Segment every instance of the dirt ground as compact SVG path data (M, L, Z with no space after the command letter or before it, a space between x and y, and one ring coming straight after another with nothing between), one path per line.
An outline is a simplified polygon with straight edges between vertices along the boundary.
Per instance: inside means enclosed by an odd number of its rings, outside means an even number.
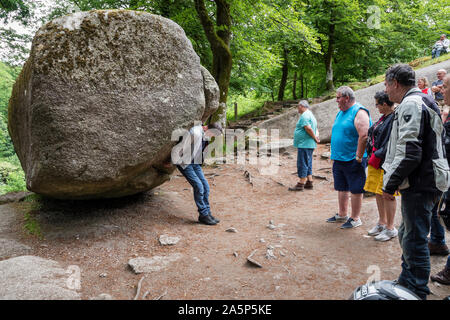
M337 211L337 195L333 188L330 160L322 159L320 155L328 149L321 144L315 152L313 167L314 174L321 177L315 179L314 189L301 192L289 192L287 188L296 183L296 154L293 148L280 156L280 164L277 175L261 175L256 165L223 164L203 168L211 187L210 201L213 214L222 221L216 226L199 225L191 187L177 171L170 181L148 193L118 200L94 201L83 203L56 201L45 203L38 207L30 201L6 205L15 208L18 219L11 231L16 239L32 248L31 254L58 261L65 268L76 264L81 270L81 299L91 299L103 293L109 294L115 299L133 299L136 295L138 283L142 278L139 299L169 299L339 299L347 299L356 287L379 275L380 279L396 279L401 269L401 250L397 239L380 244L366 233L377 222L377 211L374 197L364 198L361 218L364 225L355 229L343 230L336 224L324 222ZM178 252L182 257L161 270L145 274L135 274L128 265L129 258L164 256ZM450 294L450 287L429 282L429 286L433 293L428 299L441 299ZM41 233L42 238L25 233L22 228L26 222L23 217L27 212ZM180 237L180 242L171 246L162 246L158 239L161 234ZM447 258L432 256L432 274L443 268ZM255 250L253 257L264 267L258 268L247 262L247 257ZM401 217L397 210L396 227L400 225ZM251 183L244 174L245 170L250 173ZM274 229L268 228L270 220L275 225ZM274 257L266 257L271 248ZM237 232L226 232L232 226Z

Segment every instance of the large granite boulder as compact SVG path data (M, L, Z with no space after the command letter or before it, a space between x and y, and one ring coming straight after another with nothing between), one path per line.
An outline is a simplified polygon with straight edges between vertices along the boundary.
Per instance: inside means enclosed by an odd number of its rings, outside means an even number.
M39 29L33 40L30 56L14 86L9 106L9 130L14 146L26 175L27 188L37 193L60 199L81 199L119 197L151 189L167 181L172 170L164 169L163 163L170 155L171 149L176 142L171 141L172 131L179 128L188 128L200 119L204 119L218 108L218 86L205 68L201 67L199 58L193 49L182 28L172 21L162 17L142 12L123 10L102 10L76 13L53 20Z

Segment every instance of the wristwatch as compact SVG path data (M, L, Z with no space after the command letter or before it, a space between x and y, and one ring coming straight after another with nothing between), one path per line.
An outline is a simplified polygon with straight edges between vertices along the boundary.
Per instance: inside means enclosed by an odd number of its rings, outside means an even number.
M360 163L362 162L362 159L357 156L355 156L355 160Z

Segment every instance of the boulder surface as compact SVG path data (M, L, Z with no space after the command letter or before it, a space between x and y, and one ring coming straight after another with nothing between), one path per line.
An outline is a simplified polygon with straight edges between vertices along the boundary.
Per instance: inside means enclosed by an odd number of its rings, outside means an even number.
M14 146L26 175L27 188L34 192L58 199L83 199L119 197L133 194L151 189L168 180L171 172L162 165L170 156L171 149L176 142L170 140L174 129L191 127L195 121L204 119L218 108L218 86L208 71L200 66L200 60L181 27L169 19L143 12L124 10L100 10L76 13L53 20L39 29L33 40L30 56L13 88L9 106L9 120L8 127Z
M80 296L76 288L72 288L72 284L76 283L69 278L73 275L62 268L56 261L34 256L22 256L0 261L0 300L80 300Z

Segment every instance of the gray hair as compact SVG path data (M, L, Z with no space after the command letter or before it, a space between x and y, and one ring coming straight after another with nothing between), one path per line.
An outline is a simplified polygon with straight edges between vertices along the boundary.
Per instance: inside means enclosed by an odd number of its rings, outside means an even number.
M407 64L397 64L392 66L386 71L385 76L386 82L387 80L390 84L393 80L395 80L401 85L406 87L410 87L415 86L416 81L415 78L415 72L412 68L412 67Z
M340 86L336 91L336 92L341 94L341 96L344 96L349 97L350 100L355 100L355 96L354 92L350 87L346 86Z
M302 106L309 109L310 108L309 104L307 100L302 100L300 101L299 101L298 105L301 106Z

